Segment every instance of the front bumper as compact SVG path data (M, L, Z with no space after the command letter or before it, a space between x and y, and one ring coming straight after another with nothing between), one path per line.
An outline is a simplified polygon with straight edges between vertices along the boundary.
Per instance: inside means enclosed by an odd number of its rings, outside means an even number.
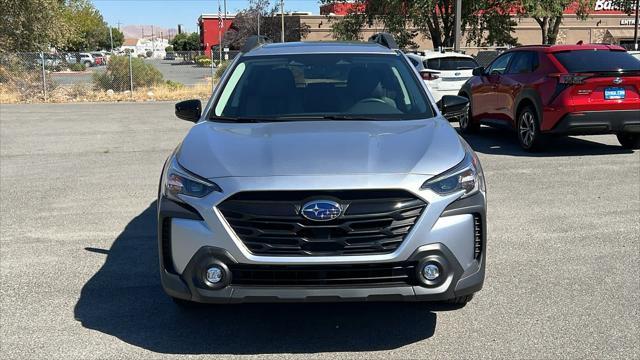
M437 258L446 274L440 281L430 284L420 282L414 285L404 284L397 284L385 286L337 286L315 287L275 286L257 286L233 285L233 276L228 274L217 289L209 288L202 279L202 270L212 265L224 264L225 268L233 267L236 262L225 250L212 247L201 248L189 264L182 275L172 274L164 270L162 274L162 283L166 292L174 297L204 303L288 302L331 302L354 301L433 301L449 299L477 292L482 288L484 277L484 267L479 261L465 272L449 250L444 245L437 243L418 248L409 260L418 263L426 259L431 260Z
M563 135L579 135L619 133L623 132L632 133L640 133L640 110L616 110L612 111L591 111L568 113L548 132L552 134Z
M413 193L422 195L429 205L401 246L391 254L338 256L257 256L249 252L214 206L227 198L219 194L185 204L180 204L161 197L158 203L158 225L161 279L164 290L173 297L206 303L257 302L293 301L298 302L337 301L411 301L442 300L474 293L482 288L485 270L486 236L485 194L481 193L458 201L459 195L443 197L415 189ZM246 266L310 266L321 267L399 263L420 263L423 259L436 256L445 269L444 280L436 284L424 284L416 274L418 281L388 284L360 284L317 286L293 286L246 284L235 284L232 274L225 278L224 286L214 290L202 282L203 270L215 263L232 269L235 264ZM482 248L479 257L474 254L474 219L480 219L482 232ZM418 189L424 179L402 179L388 177L389 187L408 182L417 184ZM233 184L231 179L224 185L224 180L216 182L224 189L233 189ZM249 186L252 190L260 187L259 181L250 185L245 180L242 186ZM376 186L382 186L385 176L381 176ZM300 181L301 186L314 186ZM348 188L346 183L335 188ZM353 181L355 177L350 177L347 181Z

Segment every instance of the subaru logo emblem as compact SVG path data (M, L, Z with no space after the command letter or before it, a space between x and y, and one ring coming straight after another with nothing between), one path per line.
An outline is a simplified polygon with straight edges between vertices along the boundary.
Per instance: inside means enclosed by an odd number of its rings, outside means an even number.
M301 215L306 218L310 220L317 221L328 221L333 220L337 218L341 215L343 210L341 205L335 202L327 200L316 200L304 204L301 210Z
M616 77L613 81L613 83L617 85L622 83L623 81L623 79L619 77Z
M462 74L459 72L454 73L455 76L459 76Z

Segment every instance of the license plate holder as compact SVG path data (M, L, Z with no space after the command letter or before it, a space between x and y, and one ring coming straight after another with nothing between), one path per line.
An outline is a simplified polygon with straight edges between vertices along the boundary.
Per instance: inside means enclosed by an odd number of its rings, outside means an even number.
M626 95L626 91L624 88L618 87L607 87L609 88L605 88L604 95L605 100L620 100L625 99Z

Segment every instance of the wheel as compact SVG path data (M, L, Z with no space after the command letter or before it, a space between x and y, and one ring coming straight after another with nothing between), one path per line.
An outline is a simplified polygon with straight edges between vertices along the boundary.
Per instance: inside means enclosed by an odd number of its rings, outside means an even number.
M91 62L87 61L84 62L85 67L90 67L91 66Z
M539 150L546 140L544 135L540 131L540 127L536 112L531 106L525 106L519 111L517 119L517 124L516 128L518 140L522 148L527 151L532 151Z
M618 133L617 136L618 140L623 148L628 149L640 149L640 134L636 133Z
M463 116L458 120L460 132L464 134L469 134L476 133L480 130L480 126L479 122L472 122L472 110L471 103L469 103L468 110L467 114Z

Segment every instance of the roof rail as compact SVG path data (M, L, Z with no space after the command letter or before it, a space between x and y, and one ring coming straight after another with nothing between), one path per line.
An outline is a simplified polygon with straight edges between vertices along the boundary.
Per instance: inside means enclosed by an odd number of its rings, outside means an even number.
M250 51L255 48L256 48L263 44L268 43L272 43L272 42L267 36L261 35L255 35L248 37L244 45L241 50L242 54Z
M377 33L371 36L368 40L370 42L376 43L383 46L393 50L395 50L399 49L399 48L394 38L390 33L382 32L381 33Z

